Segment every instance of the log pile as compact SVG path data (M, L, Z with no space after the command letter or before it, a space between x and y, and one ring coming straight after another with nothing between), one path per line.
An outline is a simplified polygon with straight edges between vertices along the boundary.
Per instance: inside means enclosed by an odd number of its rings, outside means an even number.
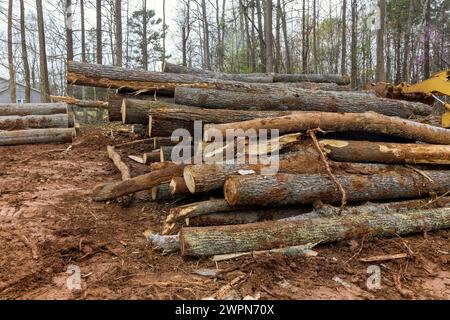
M166 252L178 251L182 256L201 257L313 245L363 236L386 236L450 228L450 130L420 122L418 117L430 115L431 108L425 104L408 101L384 99L365 92L334 91L304 89L296 85L308 83L343 86L348 79L331 75L227 75L166 64L164 73L123 70L113 67L94 67L73 63L69 65L69 82L87 85L121 87L137 91L163 90L174 94L174 101L123 99L121 103L121 118L124 124L140 125L148 130L147 149L139 157L150 169L149 173L98 185L92 192L94 201L109 201L144 190L155 201L177 203L167 216L159 234L148 233L148 237L156 247ZM269 79L258 84L255 79Z
M47 104L31 103L29 104L0 104L0 146L5 146L25 144L50 143L71 143L76 135L73 113L69 109L66 103L53 103Z

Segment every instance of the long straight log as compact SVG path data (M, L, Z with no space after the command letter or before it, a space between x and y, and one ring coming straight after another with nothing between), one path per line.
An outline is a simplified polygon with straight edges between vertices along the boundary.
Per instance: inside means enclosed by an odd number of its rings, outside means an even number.
M340 203L342 197L341 193L328 175L321 174L311 175L285 174L281 173L271 176L254 175L250 176L231 176L227 178L224 187L225 198L230 205L234 206L257 205L265 206L272 205L277 206L303 204L310 204L316 201L321 201L328 204ZM410 170L395 174L391 172L375 174L369 176L357 175L335 175L347 194L347 200L350 202L397 199L418 198L425 196L432 192L443 194L450 190L450 171L424 171L423 174Z
M75 137L76 133L75 129L71 128L52 128L48 129L32 129L28 130L6 131L0 131L0 145L5 146L27 144L50 143L71 143Z
M6 130L10 131L15 130L34 129L53 128L68 128L74 126L74 122L73 118L67 114L40 115L16 116L4 116L0 117L0 130Z
M187 74L203 76L206 76L213 79L236 81L255 83L273 83L273 76L266 74L231 74L219 73L196 68L192 68L178 65L166 62L164 66L164 72L166 73Z
M391 236L445 229L450 227L450 208L411 211L403 213L381 214L348 215L322 219L314 219L297 222L264 222L244 225L194 228L182 228L180 235L181 256L201 257L231 253L261 250L300 245L311 243L327 243L360 237Z
M298 83L287 86L284 84L256 83L250 83L207 78L207 76L153 72L140 70L134 70L117 67L69 61L67 68L67 80L68 84L99 87L103 87L142 92L162 92L173 95L176 87L185 86L190 87L229 90L244 92L279 92L280 90L299 91L303 91L303 88L319 90L343 90L334 84L306 83Z
M265 169L276 168L280 173L303 174L313 174L326 173L325 167L321 161L318 153L314 148L306 147L301 151L282 157L279 162L266 165L260 164L205 164L189 165L185 167L183 174L188 189L194 194L203 193L222 188L227 177L232 175L236 175L241 171L253 170L256 174L260 174ZM373 174L387 172L402 172L406 170L411 171L400 166L379 165L375 164L344 163L329 161L330 167L334 173L361 174Z
M326 152L329 158L336 161L351 162L376 163L426 164L431 164L450 165L450 145L409 144L359 141L327 140L321 140L320 144Z
M130 99L124 99L122 106L122 120L124 124L130 124L134 123L145 124L151 124L149 130L154 137L167 132L169 137L173 130L179 128L184 128L192 130L194 121L201 120L205 123L222 123L244 121L259 118L283 116L291 114L291 112L285 111L254 111L232 110L214 110L213 112L209 109L200 108L174 104L158 101L145 101ZM151 115L151 121L148 120Z
M273 77L274 82L306 82L329 83L335 83L339 85L350 85L350 77L336 74L277 74Z
M75 105L80 108L93 108L104 109L108 109L108 102L103 101L87 100L82 100L69 96L55 96L53 95L49 97L55 102L63 102L69 104Z
M255 130L266 129L278 129L280 134L284 134L302 132L312 129L320 129L325 131L342 132L360 132L382 134L435 144L450 144L450 130L442 128L419 123L395 117L390 117L372 112L360 113L347 113L343 114L320 112L297 112L290 115L282 117L250 120L242 122L223 124L206 124L204 127L204 140L207 141L210 139L209 135L220 131L224 137L228 129L237 130L241 129L245 131L251 129Z
M129 179L124 181L101 184L96 187L95 188L92 193L92 198L97 202L111 200L126 195L145 190L150 190L155 186L170 182L174 176L180 176L183 171L184 165L173 165L161 170L152 172Z
M67 114L68 110L67 104L63 103L40 103L18 104L0 103L0 116L17 116L40 115Z
M390 116L398 116L404 118L408 118L414 115L429 115L431 112L431 107L422 103L387 99L365 94L350 92L310 91L305 90L297 94L287 94L281 95L261 94L243 93L221 90L211 90L180 87L175 90L175 102L178 104L188 105L197 107L219 109L268 110L301 111L314 111L344 113L360 113L371 111Z

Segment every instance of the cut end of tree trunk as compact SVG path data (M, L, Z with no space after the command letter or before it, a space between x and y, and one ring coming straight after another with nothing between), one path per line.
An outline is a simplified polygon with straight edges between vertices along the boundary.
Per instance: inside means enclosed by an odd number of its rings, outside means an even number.
M224 185L224 194L226 201L231 205L229 206L234 206L237 204L239 196L238 188L237 184L240 182L232 177L229 177L226 181Z
M197 193L196 192L196 184L195 179L190 166L186 166L184 169L183 173L183 177L186 185L189 191L193 194Z

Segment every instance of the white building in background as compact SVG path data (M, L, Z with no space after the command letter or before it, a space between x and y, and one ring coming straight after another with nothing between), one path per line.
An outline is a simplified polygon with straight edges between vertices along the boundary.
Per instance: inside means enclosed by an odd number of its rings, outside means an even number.
M10 99L9 80L0 77L0 103L11 103ZM16 95L17 99L18 100L13 103L25 103L25 85L18 83L16 83ZM31 88L31 92L30 101L32 103L37 103L41 102L41 95L40 91L33 88Z

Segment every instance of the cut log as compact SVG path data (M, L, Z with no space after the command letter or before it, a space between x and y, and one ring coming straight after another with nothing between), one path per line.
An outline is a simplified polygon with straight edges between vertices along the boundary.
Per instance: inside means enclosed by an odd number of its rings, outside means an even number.
M320 129L325 131L344 132L361 132L383 134L425 142L433 144L450 144L450 130L419 123L395 117L389 117L372 112L362 113L349 113L343 114L320 112L297 112L287 116L275 118L258 119L236 123L220 124L206 124L204 127L204 140L209 141L209 129L214 134L221 131L224 137L228 129L235 130L241 129L245 131L251 129L255 130L266 129L278 129L280 134L284 134L302 132L312 129Z
M172 159L171 155L174 147L172 146L162 146L160 149L160 162L172 161ZM191 157L190 155L189 158Z
M48 129L32 129L28 130L6 131L0 131L0 145L5 146L27 144L50 143L71 143L74 139L76 135L76 132L74 128L52 128Z
M339 85L350 85L350 77L336 74L276 74L273 78L273 82L287 82L291 83L300 82L307 82L328 83L335 83Z
M189 165L185 167L183 175L188 189L194 194L208 192L213 190L222 188L227 177L231 175L236 175L241 171L253 170L257 174L262 173L264 169L276 169L281 173L304 174L311 174L326 173L325 167L321 161L318 152L312 148L306 147L302 150L282 157L278 163L273 163L270 165L254 164L205 164ZM358 174L367 175L392 171L403 172L405 168L398 166L381 165L373 164L344 163L329 161L330 168L336 173Z
M185 181L183 177L175 177L171 180L170 185L170 193L173 195L183 195L190 194L190 192L185 183Z
M341 193L328 175L321 174L317 175L298 175L281 173L273 176L256 175L252 176L231 176L227 178L224 187L225 198L230 205L235 206L258 205L266 206L271 205L278 206L300 204L310 204L316 201L321 201L328 204L333 204L341 202ZM369 176L355 175L335 175L339 182L346 191L348 202L396 199L419 198L427 195L432 192L439 193L444 193L450 190L449 171L427 171L421 174L412 170L404 171L374 174Z
M17 116L40 115L67 114L68 110L67 104L63 103L38 103L18 104L0 103L0 116Z
M7 130L9 131L16 130L48 128L65 128L74 127L73 117L71 117L67 114L40 115L16 116L4 116L0 117L0 130Z
M235 210L223 199L213 199L209 200L185 205L174 208L171 209L169 214L166 219L166 223L169 224L185 219L216 212L229 212Z
M153 137L153 149L158 149L162 146L172 146L177 145L180 141L181 140L177 137L175 137L173 141L171 137Z
M122 107L122 119L124 124L131 124L135 123L144 124L150 124L149 129L149 133L153 136L165 136L170 137L173 131L179 128L184 128L193 132L194 121L201 120L205 123L222 123L244 121L259 118L282 116L292 114L288 111L254 111L232 110L214 110L214 112L208 109L173 104L159 101L145 101L130 99L124 99ZM151 115L151 121L148 120Z
M351 162L376 163L390 163L413 164L431 164L450 165L450 145L407 144L377 142L357 141L329 140L323 140L319 142L326 152L329 158L336 161Z
M402 213L394 213L387 215L382 214L378 215L351 215L322 219L315 219L298 222L264 222L244 225L194 228L182 228L180 235L181 256L201 257L231 253L262 250L315 243L329 243L359 237L394 236L450 228L450 208L442 208Z
M111 200L126 195L145 190L149 190L155 186L170 182L174 176L181 176L183 171L184 165L173 165L161 170L138 176L125 181L107 183L98 185L92 192L92 198L97 202Z
M107 150L108 156L113 162L117 169L121 172L122 180L126 180L131 179L131 175L129 167L123 162L120 155L116 152L114 147L110 146L107 146Z
M222 109L251 110L313 111L344 113L360 113L371 111L390 116L398 116L404 118L408 118L414 115L429 115L433 109L428 105L416 102L410 102L381 98L367 94L363 94L351 92L305 91L295 94L274 95L264 94L243 93L221 90L212 90L178 87L175 92L175 102L179 104L205 108Z
M132 129L131 129L134 134L138 135L143 138L148 136L148 127L144 125L140 124L134 124L133 126L132 124Z
M67 68L67 80L68 84L88 86L112 88L124 90L143 92L163 92L167 94L173 94L176 87L185 86L191 87L230 90L242 92L276 92L288 90L290 91L303 90L302 88L321 90L341 90L338 85L333 84L307 83L299 83L288 86L281 84L257 83L259 84L251 83L213 79L198 75L176 74L154 72L139 70L132 70L118 67L69 61Z
M142 159L143 157L144 164L149 164L155 162L160 162L160 149L158 149L154 150L150 151L152 152L144 153Z
M225 80L246 82L255 83L273 83L273 76L266 74L230 74L218 73L201 69L187 67L165 62L164 69L164 73L187 74L205 76L209 78L216 79Z
M49 97L55 102L63 102L68 104L75 105L80 108L92 108L103 109L107 109L110 107L109 106L108 102L103 101L85 100L76 99L76 98L68 96L53 96L53 95Z
M110 122L120 121L122 120L121 113L122 100L124 99L123 95L122 95L115 93L110 93L108 99L108 118Z
M157 186L154 186L151 190L151 197L153 201L164 201L168 200L173 199L173 195L170 193L170 189L169 184L165 183Z

